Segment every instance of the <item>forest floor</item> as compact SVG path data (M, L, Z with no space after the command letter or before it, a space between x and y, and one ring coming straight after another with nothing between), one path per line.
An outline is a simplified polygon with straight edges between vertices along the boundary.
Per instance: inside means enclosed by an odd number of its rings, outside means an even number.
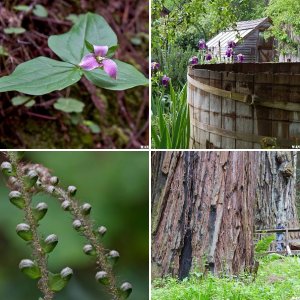
M0 148L140 148L148 143L148 87L139 87L125 91L113 92L97 88L88 81L82 80L71 87L45 95L34 97L35 105L29 107L25 105L17 105L13 103L12 98L20 94L15 92L1 93L0 98ZM133 65L147 77L148 73L149 40L148 1L131 0L121 1L51 0L5 0L0 2L0 76L8 75L22 62L41 56L58 59L48 46L47 42L49 35L60 34L69 31L80 14L91 12L98 14L105 18L118 37L119 46L115 58ZM59 97L71 97L83 102L85 106L82 113L67 113L55 109L54 104ZM42 5L46 10L46 16L42 13L39 17L34 10L22 11L21 5L26 5L34 8L37 4ZM21 33L9 33L4 30L10 27L22 27L25 31Z
M194 271L189 278L182 281L181 282L173 278L159 279L153 281L152 288L152 300L244 300L300 300L300 257L284 257L277 255L272 255L259 260L260 264L256 278L248 274L243 274L237 277L225 277L219 278L212 276L207 276L203 277L203 274Z

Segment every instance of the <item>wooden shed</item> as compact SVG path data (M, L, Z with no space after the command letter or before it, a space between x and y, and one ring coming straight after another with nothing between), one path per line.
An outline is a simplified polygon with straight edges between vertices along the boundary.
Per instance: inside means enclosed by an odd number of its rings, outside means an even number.
M208 41L207 45L214 57L225 57L226 49L227 51L229 41L234 41L237 45L234 49L235 54L243 53L246 62L268 62L273 61L275 55L274 44L274 38L270 38L266 40L264 37L264 31L271 26L271 21L269 17L254 20L238 22L236 28L229 29L220 33L209 41Z

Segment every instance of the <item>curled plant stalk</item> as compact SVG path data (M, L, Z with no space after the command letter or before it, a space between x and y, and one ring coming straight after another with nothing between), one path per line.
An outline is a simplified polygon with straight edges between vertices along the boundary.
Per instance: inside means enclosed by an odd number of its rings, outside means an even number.
M81 204L75 197L77 189L73 186L69 186L66 190L59 185L59 179L51 174L48 169L38 164L27 164L19 167L19 170L27 174L34 173L38 175L38 179L34 183L31 188L31 193L46 193L58 199L63 209L71 214L73 218L72 227L87 239L87 243L83 248L83 252L87 255L95 256L96 262L96 272L95 277L98 282L103 285L107 292L111 295L113 300L127 299L132 291L132 285L127 282L122 283L120 287L118 287L113 270L113 266L118 260L120 256L117 250L107 251L102 244L102 239L107 230L105 226L101 226L96 229L93 222L90 217L91 210L92 206L88 203ZM9 182L11 186L18 186L20 181L21 180L12 178ZM44 298L44 300L53 299L51 298Z
M116 263L120 256L116 250L112 250L107 253L106 249L103 247L101 239L105 234L107 230L105 226L100 226L95 231L93 222L90 218L91 206L89 203L80 204L79 201L74 198L77 190L76 186L69 186L66 190L57 185L59 181L57 177L53 176L40 181L39 183L42 190L58 198L61 204L61 207L66 211L70 212L73 218L73 228L84 236L88 242L83 248L83 252L88 255L91 255L96 257L97 272L95 276L96 280L103 285L112 296L114 300L124 299L128 298L132 290L132 285L126 281L118 288L113 270L114 263Z
M12 190L9 194L10 202L20 209L24 211L24 222L17 225L16 230L17 234L31 245L33 260L29 259L24 259L19 263L19 267L22 272L33 279L39 279L38 286L43 295L43 300L52 300L54 296L55 292L59 291L64 288L72 276L73 270L67 267L62 270L60 274L54 274L48 271L47 261L49 253L53 251L58 242L58 238L55 234L51 234L44 239L41 238L37 230L39 223L46 214L48 209L47 204L42 202L37 204L35 208L32 207L32 197L34 193L34 187L38 179L38 173L33 170L26 172L20 165L18 161L18 157L16 152L8 152L7 155L10 162L2 162L1 167L4 174L8 176L8 183Z

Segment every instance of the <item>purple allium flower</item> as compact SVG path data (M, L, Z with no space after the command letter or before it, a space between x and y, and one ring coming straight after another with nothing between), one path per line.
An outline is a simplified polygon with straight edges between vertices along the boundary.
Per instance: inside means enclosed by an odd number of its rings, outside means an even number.
M151 65L151 70L153 70L154 71L159 69L160 68L160 64L157 62L152 62Z
M235 48L236 47L236 43L232 40L230 41L228 41L228 47L231 48Z
M229 57L231 57L233 54L233 49L231 48L227 48L226 52L226 56Z
M94 51L94 53L90 53L84 56L81 61L79 65L81 67L85 70L89 71L98 68L103 68L104 71L112 78L116 79L117 74L118 70L117 64L112 60L106 57L108 50L108 46L99 46L93 45Z
M163 75L162 80L162 84L164 87L168 87L170 79L170 78L165 75Z
M198 60L199 61L197 56L194 56L189 59L189 64L194 65L198 64Z
M240 64L241 63L244 61L244 55L240 53L240 54L237 55L237 60Z
M198 46L199 50L203 50L207 48L205 41L206 40L201 39L200 41L199 39Z
M209 53L208 53L205 58L208 62L209 61L212 59L212 55Z

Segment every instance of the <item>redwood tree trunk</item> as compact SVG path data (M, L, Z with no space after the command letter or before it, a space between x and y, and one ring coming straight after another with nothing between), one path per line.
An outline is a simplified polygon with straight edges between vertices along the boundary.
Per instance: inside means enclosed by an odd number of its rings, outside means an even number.
M295 219L296 215L293 192L294 188L293 165L296 157L290 152L213 152L156 152L152 154L152 267L153 277L162 276L169 274L183 278L187 276L191 270L193 264L204 271L208 270L214 273L224 272L236 274L245 270L251 270L254 255L253 234L255 219L259 227L265 227L274 226L278 220ZM273 202L281 205L268 205ZM256 205L259 209L255 214ZM277 197L275 195L286 195Z
M278 223L282 224L286 227L298 227L299 223L296 206L296 184L297 154L296 152L282 152L278 151L274 152L270 152L262 151L259 157L259 167L257 171L256 209L255 218L255 224L257 229L275 228Z

